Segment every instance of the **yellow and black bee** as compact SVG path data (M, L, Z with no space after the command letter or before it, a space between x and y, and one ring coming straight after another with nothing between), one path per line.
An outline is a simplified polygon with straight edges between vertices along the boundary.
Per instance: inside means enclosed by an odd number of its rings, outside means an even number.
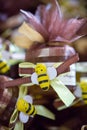
M9 66L5 61L1 60L0 61L0 74L4 74L8 72L10 68Z
M40 87L44 90L48 90L49 88L49 84L50 86L49 82L49 78L47 74L47 70L45 65L43 64L37 64L35 70L35 71L38 76L38 80Z
M23 98L19 98L17 102L17 106L16 104L17 108L17 110L20 111L19 117L21 122L25 123L29 120L29 116L34 116L36 114L36 110L34 106L33 104L32 106L32 100L31 96L28 95Z
M31 115L35 115L36 113L34 105L33 105L29 103L25 100L22 98L20 98L17 103L17 109L20 111L25 113L26 114Z
M39 84L40 87L45 91L47 91L49 89L50 85L50 80L54 79L56 77L57 73L55 68L53 67L49 67L47 68L45 64L39 63L38 63L35 68L35 73L32 74L31 79L34 84Z
M82 91L82 98L85 104L87 104L87 81L84 80L80 82L80 86Z

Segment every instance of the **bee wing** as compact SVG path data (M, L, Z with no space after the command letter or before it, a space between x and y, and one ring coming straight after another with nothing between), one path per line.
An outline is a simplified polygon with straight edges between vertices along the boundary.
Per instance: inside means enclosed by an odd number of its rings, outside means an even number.
M26 95L24 98L28 103L32 104L33 102L33 100L31 96L30 95Z
M49 77L50 80L54 79L57 75L57 73L56 69L52 66L53 67L48 67L47 69L47 73Z
M38 77L36 73L33 73L31 76L31 80L33 84L37 84L38 86L38 80L37 79Z
M22 112L19 113L19 118L22 123L27 123L29 119L29 115L26 114Z

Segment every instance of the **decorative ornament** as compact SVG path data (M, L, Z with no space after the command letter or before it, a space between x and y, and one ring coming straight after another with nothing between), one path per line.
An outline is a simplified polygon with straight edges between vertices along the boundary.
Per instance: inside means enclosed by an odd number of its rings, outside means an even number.
M49 110L43 106L41 105L35 105L31 104L33 103L33 100L31 96L26 94L29 92L28 91L28 87L24 86L20 86L19 89L19 96L16 104L15 109L10 119L10 124L8 125L12 126L11 129L14 127L14 130L20 130L18 129L24 130L24 124L28 122L29 121L29 117L33 118L36 114L43 116L50 119L54 120L55 118L54 114Z
M32 74L31 75L31 80L32 84L29 85L33 86L31 85L36 84L38 85L43 89L41 90L48 91L50 86L54 89L57 94L64 103L67 107L68 106L72 103L75 98L75 97L63 83L59 80L59 75L57 78L58 73L57 75L57 71L56 69L54 66L55 66L57 65L57 62L56 65L47 68L45 64L41 64L41 63L36 64L36 67L35 64L30 63L26 62L22 63L19 64L20 74L22 77L23 75L26 76L28 75L26 74L21 73L22 72L21 69L22 67L22 70L24 69L26 72L26 69L34 67L35 67L34 70L35 68L35 72ZM34 66L31 66L32 65Z

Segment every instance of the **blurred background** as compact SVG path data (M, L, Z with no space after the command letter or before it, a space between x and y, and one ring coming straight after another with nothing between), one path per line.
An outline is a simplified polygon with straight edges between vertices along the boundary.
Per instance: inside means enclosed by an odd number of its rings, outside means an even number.
M18 64L19 62L24 60L25 49L19 47L15 45L12 39L17 31L18 27L22 24L24 20L21 14L20 13L20 9L22 9L34 13L37 8L38 5L42 4L46 5L45 4L49 3L50 0L0 0L0 48L1 52L3 52L1 56L6 57L7 61L10 56L11 58L11 55L7 52L11 52L11 54L16 54L18 55L13 55L13 57L15 60L15 67L14 65L14 61L11 61L11 65L12 63L10 74L11 78L18 78L18 69L17 71ZM37 116L35 118L33 122L29 127L30 130L72 130L80 130L82 125L87 124L87 105L81 106L79 104L75 105L80 107L72 107L65 109L61 111L58 111L52 107L49 108L57 115L56 120L56 121L49 120L43 117ZM58 0L59 4L61 5L61 9L65 17L68 18L76 17L80 18L87 17L87 0ZM80 60L78 61L87 63L87 36L83 36L85 37L81 38L70 45L74 47L74 48L79 54ZM2 50L6 50L5 54ZM15 74L14 74L13 70L15 70ZM17 60L17 64L16 62ZM49 103L48 106L49 107Z

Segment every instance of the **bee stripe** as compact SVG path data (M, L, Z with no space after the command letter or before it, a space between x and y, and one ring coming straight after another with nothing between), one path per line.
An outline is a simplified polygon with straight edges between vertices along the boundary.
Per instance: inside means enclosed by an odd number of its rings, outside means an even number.
M82 98L85 100L87 100L87 98Z
M3 73L7 72L9 70L9 66L6 65L8 64L3 64L3 67L1 64L0 68L0 72Z
M29 106L27 111L26 109L26 113L28 113L31 109L31 104L29 102Z
M39 85L40 84L44 83L49 81L47 80L42 80L44 81L39 81Z
M38 78L44 76L48 76L45 74L40 74L42 75L38 75Z
M1 69L6 66L6 63L2 62L0 64L0 69Z
M34 115L35 109L35 107L33 107L33 111L29 114L31 115Z
M48 80L48 76L43 76L38 78L38 82L41 81Z
M28 115L34 115L36 113L35 108L34 106L29 103L29 107L27 111L25 112L28 113L30 114Z
M87 92L82 92L82 94L87 94Z
M0 71L3 73L4 73L8 71L9 69L9 67L7 66Z
M41 88L44 90L48 90L49 87L48 86L46 87Z

